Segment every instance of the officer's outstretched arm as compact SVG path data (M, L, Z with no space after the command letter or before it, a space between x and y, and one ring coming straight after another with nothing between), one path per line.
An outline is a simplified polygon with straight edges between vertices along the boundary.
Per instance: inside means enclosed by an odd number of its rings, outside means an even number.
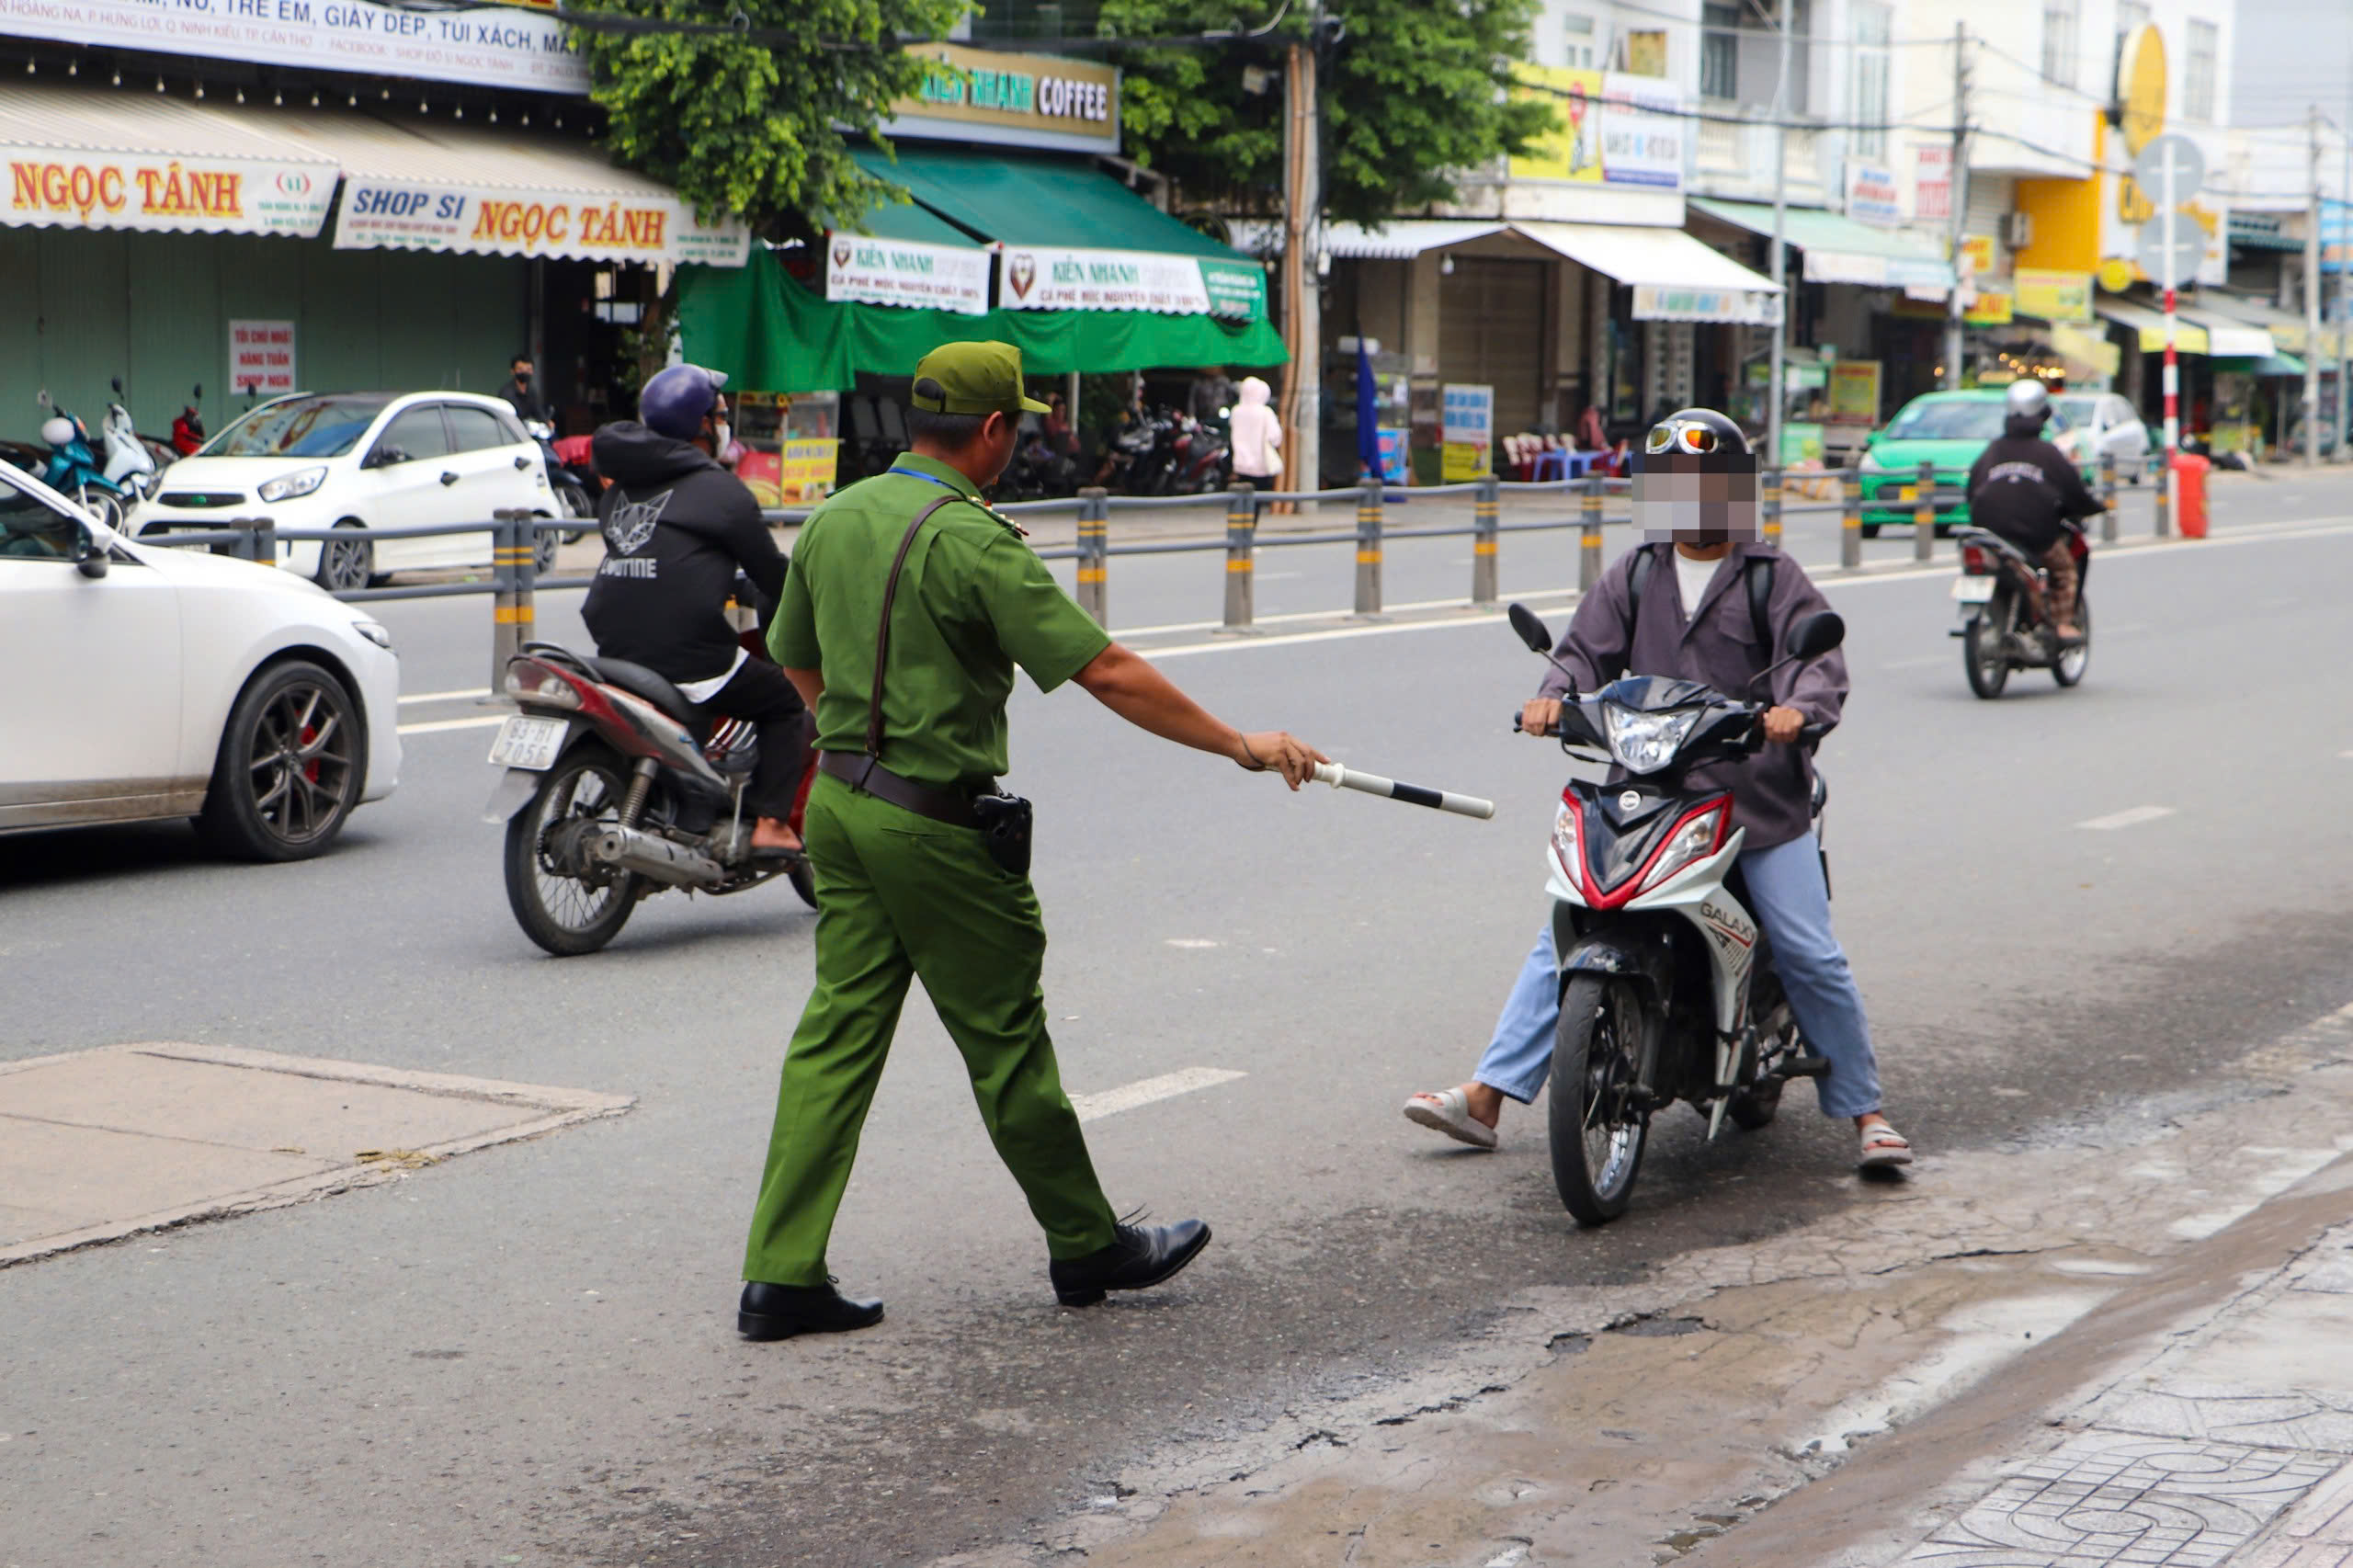
M1279 770L1293 790L1312 778L1313 766L1331 759L1284 732L1242 733L1205 710L1150 663L1115 642L1077 672L1074 681L1126 721L1165 739L1229 758L1248 770Z

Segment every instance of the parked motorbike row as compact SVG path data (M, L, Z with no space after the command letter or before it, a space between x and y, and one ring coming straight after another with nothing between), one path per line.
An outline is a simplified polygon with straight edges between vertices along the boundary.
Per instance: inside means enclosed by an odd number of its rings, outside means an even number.
M123 402L123 384L119 377L112 380L113 392L96 442L83 419L53 403L45 388L37 400L47 415L39 432L48 449L39 477L51 487L72 497L110 527L120 528L133 505L155 493L164 466L202 443L202 420L193 401L175 422L173 441L168 443L140 436ZM201 387L195 389L195 399L200 402ZM179 445L185 436L193 443Z

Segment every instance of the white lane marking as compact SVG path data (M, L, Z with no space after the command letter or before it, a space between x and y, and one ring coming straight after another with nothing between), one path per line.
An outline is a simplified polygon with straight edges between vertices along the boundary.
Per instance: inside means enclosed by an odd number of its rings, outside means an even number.
M506 715L494 715L411 723L398 726L397 733L402 735L426 734L487 727L503 723Z
M1186 949L1207 949L1219 948L1222 944L1218 940L1204 938L1176 937L1165 939L1165 945L1175 948Z
M483 698L493 695L488 688L473 688L470 689L404 695L397 699L402 705L420 704Z
M2076 824L2079 828L2105 831L2116 830L2156 820L2175 814L2175 808L2154 805L2143 805Z
M1119 627L1110 629L1117 637L1129 638L1222 630L1222 620L1202 620L1142 627ZM1255 616L1254 626L1328 620L1347 616L1350 612L1339 610L1322 610ZM1384 605L1384 615L1426 610L1467 608L1467 599L1459 597ZM1535 600L1576 597L1576 590L1549 587L1500 594L1500 600Z
M1072 1095L1071 1100L1081 1122L1092 1121L1154 1102L1206 1088L1247 1076L1240 1071L1195 1066L1094 1094Z

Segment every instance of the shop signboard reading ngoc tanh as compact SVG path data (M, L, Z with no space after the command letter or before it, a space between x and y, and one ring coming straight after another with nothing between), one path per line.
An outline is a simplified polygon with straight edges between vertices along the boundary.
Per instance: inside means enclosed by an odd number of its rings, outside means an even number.
M6 165L7 192L0 221L12 225L173 232L257 233L315 237L333 199L338 171L330 164L285 159L171 156L51 146L0 145L0 161Z
M333 242L337 249L399 248L456 253L558 256L649 264L664 262L742 266L748 249L748 232L739 223L702 224L690 206L667 194L617 197L460 186L352 176L347 176Z
M586 93L589 74L567 28L544 7L461 3L427 9L356 0L0 0L0 34L272 66L293 66L573 95Z

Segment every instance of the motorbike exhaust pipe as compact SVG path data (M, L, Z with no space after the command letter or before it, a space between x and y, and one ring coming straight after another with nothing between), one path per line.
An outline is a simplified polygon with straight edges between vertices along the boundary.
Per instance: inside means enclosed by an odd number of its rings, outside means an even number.
M587 841L586 853L591 861L644 876L665 886L710 889L724 880L725 871L718 861L663 837L634 829L616 825L605 827Z

